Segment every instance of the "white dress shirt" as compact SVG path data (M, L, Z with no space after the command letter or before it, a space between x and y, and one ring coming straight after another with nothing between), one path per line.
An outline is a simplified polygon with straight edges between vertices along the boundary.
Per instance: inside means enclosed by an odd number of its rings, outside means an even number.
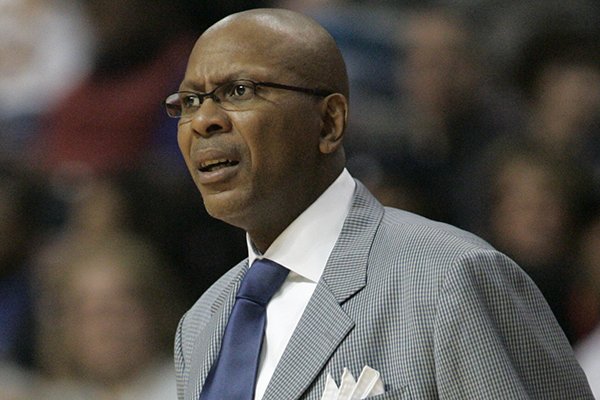
M272 298L267 307L267 320L258 372L255 395L255 400L262 399L274 371L314 291L336 242L341 232L344 221L350 209L355 186L355 182L345 168L340 175L322 195L280 234L263 255L258 254L247 235L247 241L250 266L255 259L265 257L291 270L282 286Z

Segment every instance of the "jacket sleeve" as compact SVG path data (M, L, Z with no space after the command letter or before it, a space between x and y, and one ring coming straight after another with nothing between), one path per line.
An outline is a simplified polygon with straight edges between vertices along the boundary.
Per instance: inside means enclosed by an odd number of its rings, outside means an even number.
M593 399L585 376L576 361L571 348L545 300L535 285L523 271L507 257L493 250L479 249L468 252L456 260L445 276L440 292L439 302L435 319L434 348L437 387L440 399Z

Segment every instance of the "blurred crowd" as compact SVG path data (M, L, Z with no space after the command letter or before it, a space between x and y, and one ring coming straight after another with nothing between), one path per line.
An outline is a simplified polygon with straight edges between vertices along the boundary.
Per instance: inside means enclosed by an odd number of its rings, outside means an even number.
M178 87L194 40L204 29L226 14L251 7L274 6L298 10L314 17L336 37L347 62L351 85L351 114L347 135L348 169L384 203L453 224L480 235L520 264L540 288L573 346L598 396L600 381L600 6L595 0L550 1L546 0L375 1L325 0L221 1L159 0L0 0L0 400L68 399L176 399L171 355L174 330L183 312L214 280L246 255L244 233L209 217L177 151L176 121L166 118L161 101Z

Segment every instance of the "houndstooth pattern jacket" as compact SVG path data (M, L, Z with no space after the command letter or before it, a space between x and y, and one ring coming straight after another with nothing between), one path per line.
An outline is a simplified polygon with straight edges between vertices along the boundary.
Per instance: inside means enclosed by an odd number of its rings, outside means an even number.
M399 399L593 399L585 377L574 358L571 348L540 292L522 270L508 258L477 237L453 227L398 210L384 207L358 182L352 207L320 281L275 371L264 396L263 400L320 400L328 372L338 381L345 366L356 377L366 364L380 372L386 387L386 394L374 396L372 400ZM218 280L180 320L174 348L179 400L197 400L208 372L219 351L221 339L241 280L248 267L247 261L243 261Z

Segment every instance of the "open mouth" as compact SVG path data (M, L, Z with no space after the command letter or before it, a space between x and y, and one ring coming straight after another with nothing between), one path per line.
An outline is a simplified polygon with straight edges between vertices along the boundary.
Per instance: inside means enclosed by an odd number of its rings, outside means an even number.
M220 159L216 160L211 160L203 162L199 167L199 171L204 172L212 172L221 169L238 165L239 161L232 160L226 159Z

